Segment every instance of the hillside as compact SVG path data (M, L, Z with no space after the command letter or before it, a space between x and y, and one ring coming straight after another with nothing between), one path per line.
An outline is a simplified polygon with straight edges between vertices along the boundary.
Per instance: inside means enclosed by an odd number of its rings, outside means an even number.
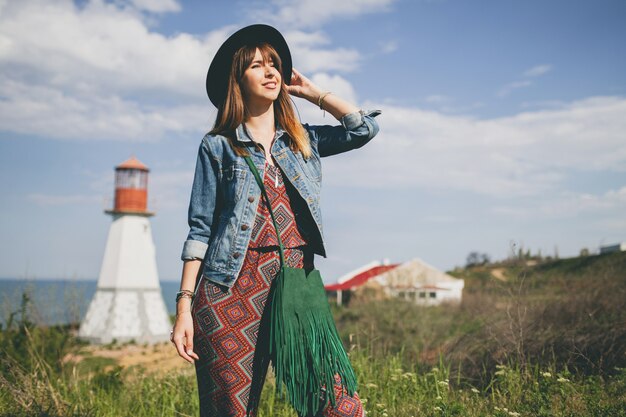
M346 343L368 348L375 357L401 352L407 363L418 361L427 367L435 363L440 355L462 369L469 379L487 382L499 363L514 362L523 366L556 362L560 366L585 374L614 373L616 367L626 366L626 313L623 307L626 296L626 252L603 255L547 261L533 265L526 261L507 261L451 271L452 275L465 279L462 304L421 307L395 299L380 301L354 299L348 307L336 309L339 326Z

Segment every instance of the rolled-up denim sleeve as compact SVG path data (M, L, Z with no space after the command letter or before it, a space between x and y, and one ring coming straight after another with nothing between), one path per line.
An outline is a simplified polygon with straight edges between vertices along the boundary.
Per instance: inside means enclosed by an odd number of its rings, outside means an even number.
M359 111L346 114L340 119L341 125L336 126L324 125L315 126L304 125L308 132L312 145L316 146L321 157L329 156L345 152L362 147L372 139L379 131L379 126L374 117L380 115L382 110L372 110L368 111L359 110Z
M189 232L186 240L184 243L181 258L182 260L203 259L207 250L209 240L211 236L211 229L216 202L216 194L217 178L216 171L218 168L214 166L214 161L210 158L208 146L205 139L203 139L199 149L196 164L188 212L188 218Z

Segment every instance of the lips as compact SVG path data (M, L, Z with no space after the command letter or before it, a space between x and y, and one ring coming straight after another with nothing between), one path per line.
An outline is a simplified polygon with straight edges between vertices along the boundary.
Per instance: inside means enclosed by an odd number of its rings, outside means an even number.
M275 81L271 81L263 84L262 85L267 88L276 88L277 84Z

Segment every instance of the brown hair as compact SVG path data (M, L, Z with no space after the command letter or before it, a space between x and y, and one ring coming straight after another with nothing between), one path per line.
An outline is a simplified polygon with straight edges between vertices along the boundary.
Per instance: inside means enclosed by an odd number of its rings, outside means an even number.
M220 134L227 137L232 148L240 156L248 155L247 150L234 139L234 130L247 119L248 113L240 84L244 73L254 59L257 47L260 51L264 62L271 60L282 76L282 65L279 55L273 47L265 42L257 45L246 45L240 48L234 55L228 81L227 93L225 99L219 107L215 123L209 134ZM286 131L290 139L289 147L295 152L299 152L306 158L310 157L312 153L308 134L295 115L284 80L281 80L281 86L278 97L273 103L275 118L280 126Z

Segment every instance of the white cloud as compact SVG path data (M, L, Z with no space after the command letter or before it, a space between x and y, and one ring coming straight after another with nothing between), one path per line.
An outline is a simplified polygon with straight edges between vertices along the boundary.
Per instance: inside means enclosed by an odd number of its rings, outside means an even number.
M209 63L218 47L238 27L224 26L199 37L183 33L166 36L152 30L141 10L155 12L177 11L179 7L177 1L163 0L107 3L97 0L78 6L70 0L34 1L4 3L0 11L0 89L3 95L0 105L0 130L65 139L117 139L152 140L161 138L168 132L198 132L207 130L214 109L205 96L204 79ZM286 33L298 69L307 75L332 71L352 71L358 67L361 57L355 49L331 48L329 38L323 33L294 30ZM330 81L332 88L348 93L351 86L335 77L328 77L322 81Z
M179 12L181 8L176 0L131 0L132 5L138 9L156 13L175 12Z
M447 96L438 94L434 94L426 97L425 101L429 103L437 103L435 104L446 103L452 101L453 101L453 99Z
M379 42L379 47L382 53L391 53L397 50L398 48L398 42L394 40L389 40L391 41Z
M503 86L495 95L499 97L504 97L508 95L514 91L519 89L524 88L531 86L533 82L529 80L517 80L509 83ZM542 64L530 68L523 73L523 76L528 78L531 77L537 77L542 75L552 70L552 66L548 64Z
M497 205L491 208L492 213L520 219L535 219L544 218L553 219L576 218L584 214L594 214L606 220L614 221L623 218L623 214L626 210L626 186L615 190L611 190L598 194L564 191L554 194L545 195L543 199L529 199L514 205Z
M354 49L342 48L331 49L327 46L331 43L329 38L321 32L306 32L294 30L292 31L286 31L284 35L289 44L294 66L302 72L329 71L337 71L348 72L356 69L360 66L361 57L358 51Z
M0 102L0 130L26 134L34 134L49 138L83 140L134 140L147 141L158 140L168 131L197 133L207 129L210 109L207 105L182 105L169 108L159 107L150 108L134 101L124 99L119 96L101 92L97 94L79 93L71 94L45 86L30 85L0 77L0 88L5 96Z
M223 28L200 38L183 33L168 37L149 30L141 16L131 10L98 2L90 2L80 9L71 1L54 1L50 2L27 2L11 3L0 16L0 62L3 67L10 69L13 76L20 70L29 79L68 91L95 89L126 94L151 89L196 97L202 97L203 78L211 56L227 33Z
M363 14L389 11L394 0L344 0L340 1L332 0L271 0L266 8L260 9L250 9L249 16L253 19L287 27L297 27L316 28L335 18L352 18Z
M489 119L445 115L437 112L394 106L379 106L368 102L367 108L382 108L383 112L377 119L381 129L379 135L363 148L347 157L334 157L325 162L325 181L338 185L348 184L366 187L395 187L399 189L417 187L446 191L459 190L500 197L539 195L548 191L554 191L570 170L609 171L625 172L626 168L626 143L623 139L623 133L626 129L626 99L618 97L595 97L570 103L563 108L521 113L513 116Z
M348 101L353 103L357 103L357 96L350 82L341 76L335 75L330 75L326 73L317 73L312 76L312 81L326 91L330 91Z
M513 91L522 88L528 87L533 84L532 83L531 81L527 80L524 80L520 81L515 81L508 84L507 84L500 89L496 94L499 97L503 97L508 95Z
M524 72L524 76L529 77L534 77L542 75L552 70L552 65L546 64L541 64L543 65L538 65L533 67L529 69Z

